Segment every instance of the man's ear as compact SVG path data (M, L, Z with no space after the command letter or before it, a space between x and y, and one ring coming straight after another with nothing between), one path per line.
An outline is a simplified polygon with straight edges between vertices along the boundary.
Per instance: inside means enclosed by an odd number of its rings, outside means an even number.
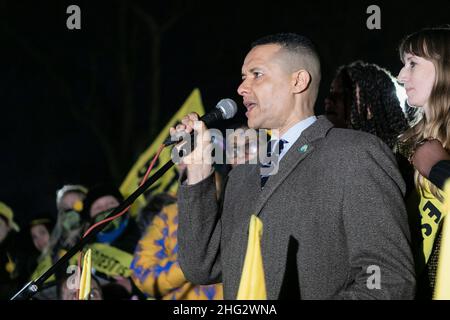
M311 82L311 76L309 72L303 69L300 69L292 74L292 78L293 90L294 93L301 93L305 91L309 86Z

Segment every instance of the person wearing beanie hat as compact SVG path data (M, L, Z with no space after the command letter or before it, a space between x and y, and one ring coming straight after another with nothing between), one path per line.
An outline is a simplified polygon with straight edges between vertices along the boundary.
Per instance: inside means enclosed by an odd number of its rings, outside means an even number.
M61 189L57 190L56 195L56 203L58 211L65 211L71 209L75 210L79 212L82 210L83 201L88 191L87 188L81 185L64 185Z
M83 208L83 200L85 199L88 189L82 185L70 184L66 184L56 191L56 203L57 215L56 222L50 231L49 244L36 259L37 265L31 275L29 280L33 280L39 276L54 264L71 248L81 239L83 229L85 223L81 218L80 214ZM48 286L47 288L39 291L35 296L38 300L53 300L57 298L56 286ZM48 279L46 283L50 283L60 278L61 274L58 272ZM66 270L64 267L61 269L63 274Z
M89 221L90 226L106 218L112 210L116 208L123 201L123 197L118 188L111 184L104 183L91 187L84 201L83 206L82 217ZM128 212L122 216L110 222L102 231L97 234L96 242L103 243L110 245L127 252L133 253L141 234L138 226L135 220L129 216Z
M123 196L117 188L111 184L103 183L94 186L90 189L85 198L83 202L83 208L82 215L86 220L90 220L100 213L117 207L123 200Z
M60 258L58 252L60 249L67 250L74 245L80 238L83 227L83 223L80 215L83 208L83 200L85 199L88 189L81 185L74 185L68 184L57 190L56 195L56 206L58 211L56 224L51 234L49 249L56 255L54 259Z

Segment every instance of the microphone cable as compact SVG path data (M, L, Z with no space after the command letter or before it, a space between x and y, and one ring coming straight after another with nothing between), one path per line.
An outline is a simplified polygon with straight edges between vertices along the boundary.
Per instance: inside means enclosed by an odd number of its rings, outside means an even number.
M96 223L89 228L83 235L82 238L84 238L97 227L101 225L111 221L123 215L128 211L131 206L131 205L126 208L117 214L111 217L109 217ZM139 185L140 188L145 182L148 178L148 177L161 153L166 146L167 145L161 144L158 149L157 153L155 155L144 176ZM77 264L78 276L81 281L81 262L83 255L83 253L80 249L80 253L78 259L78 266ZM79 297L79 293L80 287L79 285L77 292L77 297Z

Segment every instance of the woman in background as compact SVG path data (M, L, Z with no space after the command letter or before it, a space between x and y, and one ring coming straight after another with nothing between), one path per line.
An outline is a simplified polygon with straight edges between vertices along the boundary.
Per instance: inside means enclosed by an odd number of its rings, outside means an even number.
M337 127L342 128L347 128L364 131L375 135L385 142L391 149L395 149L398 137L402 133L409 127L408 122L400 104L395 83L395 78L386 70L375 64L367 63L360 61L356 61L346 65L344 65L339 68L334 79L331 84L330 92L328 96L325 100L325 110L327 118Z
M411 128L401 135L400 141L412 151L427 140L435 140L440 143L447 154L450 150L450 27L445 27L424 29L409 35L402 41L399 48L400 58L404 64L398 76L398 80L403 84L406 90L408 105L417 108L415 120ZM416 271L418 278L418 297L431 298L434 286L436 266L439 253L440 231L445 213L442 209L443 197L440 189L426 178L416 167L414 177L418 198L416 207L420 212L420 220L412 231L413 239L419 239L416 246Z

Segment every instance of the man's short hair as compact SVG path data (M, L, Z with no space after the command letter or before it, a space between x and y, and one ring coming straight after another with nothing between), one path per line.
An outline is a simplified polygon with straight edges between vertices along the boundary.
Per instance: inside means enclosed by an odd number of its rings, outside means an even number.
M260 45L273 44L277 44L286 49L290 51L298 52L301 51L309 51L317 56L317 51L314 44L310 39L305 36L293 33L279 33L276 34L265 36L253 42L251 45L252 48Z
M286 52L291 55L287 58L287 65L290 72L294 72L300 69L304 69L310 73L315 90L318 90L321 76L320 65L320 57L313 42L305 36L294 33L280 33L276 34L270 35L261 38L255 41L251 44L251 48L262 45L274 44L278 45Z

